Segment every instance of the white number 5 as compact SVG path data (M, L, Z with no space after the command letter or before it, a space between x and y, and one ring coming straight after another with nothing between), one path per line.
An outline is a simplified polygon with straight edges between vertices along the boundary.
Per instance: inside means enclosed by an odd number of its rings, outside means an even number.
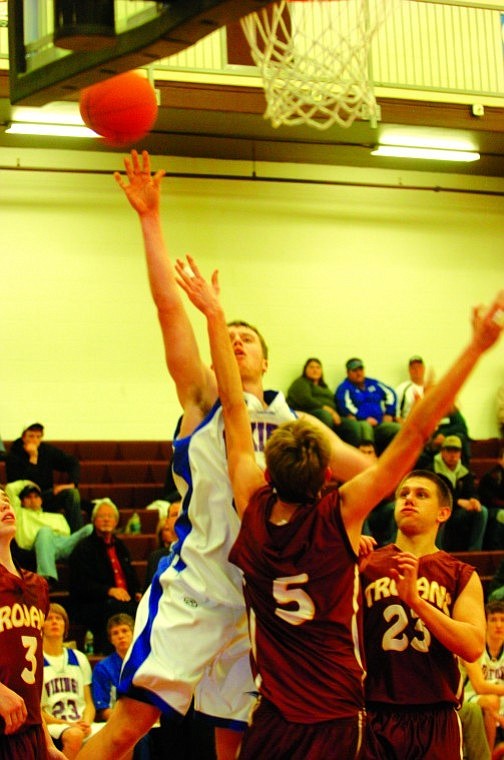
M300 625L308 620L313 619L315 612L315 606L311 598L303 589L297 588L290 588L290 586L304 584L308 582L308 575L304 573L300 575L276 579L273 583L273 595L275 600L280 604L284 604L295 602L299 607L294 610L285 610L277 607L274 613L287 622L293 625Z

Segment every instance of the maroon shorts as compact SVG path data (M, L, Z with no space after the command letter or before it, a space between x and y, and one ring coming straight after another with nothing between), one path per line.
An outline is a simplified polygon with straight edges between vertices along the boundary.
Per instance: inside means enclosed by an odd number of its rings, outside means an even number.
M284 719L276 707L266 700L261 699L254 711L251 724L245 732L239 755L239 760L257 760L261 758L274 758L278 760L356 760L360 757L364 726L364 716L361 712L350 718L338 719L311 724L292 723Z
M446 705L439 707L430 706L426 709L406 709L394 711L386 707L380 709L375 706L367 711L367 720L362 760L462 760L462 736L460 720L454 707Z
M3 734L0 735L0 760L47 760L47 751L46 740L43 729L41 725L34 725L21 732L7 735Z

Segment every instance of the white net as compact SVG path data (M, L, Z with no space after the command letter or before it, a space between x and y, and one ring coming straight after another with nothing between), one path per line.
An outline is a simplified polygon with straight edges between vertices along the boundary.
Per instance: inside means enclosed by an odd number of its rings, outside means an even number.
M377 105L369 78L369 51L372 39L394 0L314 0L295 2L281 0L241 19L241 24L250 47L253 59L261 74L268 108L264 115L274 126L307 124L322 130L336 124L348 128L356 118L377 119Z

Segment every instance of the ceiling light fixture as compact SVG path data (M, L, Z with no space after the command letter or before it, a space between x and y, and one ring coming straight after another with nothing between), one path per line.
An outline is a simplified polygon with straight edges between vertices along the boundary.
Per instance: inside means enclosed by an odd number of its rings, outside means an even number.
M25 135L51 136L89 138L96 138L100 137L97 133L83 125L48 123L24 122L11 122L8 126L5 132L10 134Z
M371 151L372 155L376 156L406 158L412 158L443 161L466 162L472 162L480 159L480 155L477 151L459 150L447 148L415 147L399 145L380 145Z

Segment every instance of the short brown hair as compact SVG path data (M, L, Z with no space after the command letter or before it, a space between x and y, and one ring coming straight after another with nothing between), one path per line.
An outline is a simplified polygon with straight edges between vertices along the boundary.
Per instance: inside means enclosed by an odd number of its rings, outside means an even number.
M263 336L255 326L245 321L241 320L234 320L227 323L227 327L244 327L249 329L254 332L257 336L260 342L263 354L263 359L268 359L268 347Z
M63 618L65 623L64 634L64 640L67 637L69 629L69 617L67 612L63 606L57 603L51 603L49 607L49 613L53 612Z
M331 451L329 442L315 426L305 420L295 420L286 423L277 428L268 441L265 450L266 464L274 487L282 500L293 503L305 502L316 497L325 482L326 470L329 464Z
M395 493L396 498L404 483L413 478L422 478L431 481L436 486L439 503L441 507L447 507L451 510L453 507L453 500L451 491L446 482L440 477L432 471L424 470L419 470L410 471L402 480L398 486Z
M495 600L487 603L485 607L485 614L487 619L492 614L504 614L504 600Z
M119 613L110 617L107 622L107 634L110 638L110 633L113 628L119 626L125 625L129 627L133 632L134 628L134 619L129 615L125 613Z

